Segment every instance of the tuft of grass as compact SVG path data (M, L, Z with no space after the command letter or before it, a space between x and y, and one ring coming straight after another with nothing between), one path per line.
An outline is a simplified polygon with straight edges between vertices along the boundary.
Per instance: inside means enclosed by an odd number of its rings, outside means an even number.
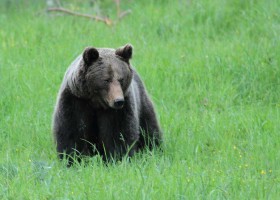
M243 1L239 0L158 1L154 0L134 1L122 0L122 9L131 9L132 13L116 25L109 27L103 24L77 17L49 14L44 12L45 5L39 1L13 1L5 0L0 2L0 171L0 199L210 199L277 199L279 195L279 159L280 81L280 38L280 2L276 0ZM139 153L134 157L105 165L99 156L85 159L82 163L69 168L57 159L51 132L51 120L57 93L66 69L71 62L86 46L107 47L117 48L127 43L134 44L134 53L132 63L140 74L155 104L157 112L164 134L163 152L156 151ZM115 7L107 0L91 6L87 1L65 1L64 6L84 12L98 11L111 17L115 16Z

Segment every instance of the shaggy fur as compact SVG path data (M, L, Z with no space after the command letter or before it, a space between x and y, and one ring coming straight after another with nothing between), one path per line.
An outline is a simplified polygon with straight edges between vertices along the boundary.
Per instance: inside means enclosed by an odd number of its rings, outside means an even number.
M98 152L105 160L111 157L118 158L128 153L130 157L138 150L148 147L150 148L161 143L162 136L152 103L140 78L136 71L132 68L129 62L132 56L132 45L127 45L116 50L112 49L102 48L97 49L92 47L86 48L83 53L71 64L66 73L59 92L53 119L53 131L57 147L57 151L61 160L64 155L71 156L75 154L82 155L94 155Z

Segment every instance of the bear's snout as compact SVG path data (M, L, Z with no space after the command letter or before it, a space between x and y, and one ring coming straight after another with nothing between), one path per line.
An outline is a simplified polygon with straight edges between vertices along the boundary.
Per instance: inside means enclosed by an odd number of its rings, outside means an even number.
M119 99L115 99L114 102L114 108L117 109L121 109L123 107L124 103L125 102L123 98L117 98Z
M109 106L110 107L114 109L121 109L124 105L124 97L122 89L120 83L116 82L118 81L113 81L109 86L108 97L107 101Z

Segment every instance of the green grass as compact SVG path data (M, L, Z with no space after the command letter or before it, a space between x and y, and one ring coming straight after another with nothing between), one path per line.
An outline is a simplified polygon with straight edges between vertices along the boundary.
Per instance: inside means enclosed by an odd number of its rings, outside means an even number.
M278 199L280 195L280 145L279 141L280 117L280 2L276 0L206 0L190 1L122 0L122 9L130 8L132 13L115 26L109 27L104 24L72 16L49 15L44 12L45 5L37 1L0 1L0 199ZM129 162L125 160L105 166L98 157L90 158L88 164L67 168L57 159L51 131L51 120L57 93L65 71L73 59L87 46L92 45L98 47L118 47L127 43L133 44L135 50L132 63L141 75L156 106L158 115L164 134L164 152L145 152L137 155ZM114 19L114 7L109 0L101 3L101 10ZM78 3L65 6L85 12L92 10L87 4L77 0Z

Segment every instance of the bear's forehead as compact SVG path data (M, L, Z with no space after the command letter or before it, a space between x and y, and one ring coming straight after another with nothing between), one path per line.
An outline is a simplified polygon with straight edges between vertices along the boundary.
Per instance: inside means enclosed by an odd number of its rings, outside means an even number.
M119 58L115 53L116 51L115 49L105 48L98 48L99 56L101 57L103 65L104 64L106 64L112 66L119 67L124 65L124 62L121 60Z
M103 57L115 57L115 49L107 48L99 48L97 49L98 51L100 56Z

